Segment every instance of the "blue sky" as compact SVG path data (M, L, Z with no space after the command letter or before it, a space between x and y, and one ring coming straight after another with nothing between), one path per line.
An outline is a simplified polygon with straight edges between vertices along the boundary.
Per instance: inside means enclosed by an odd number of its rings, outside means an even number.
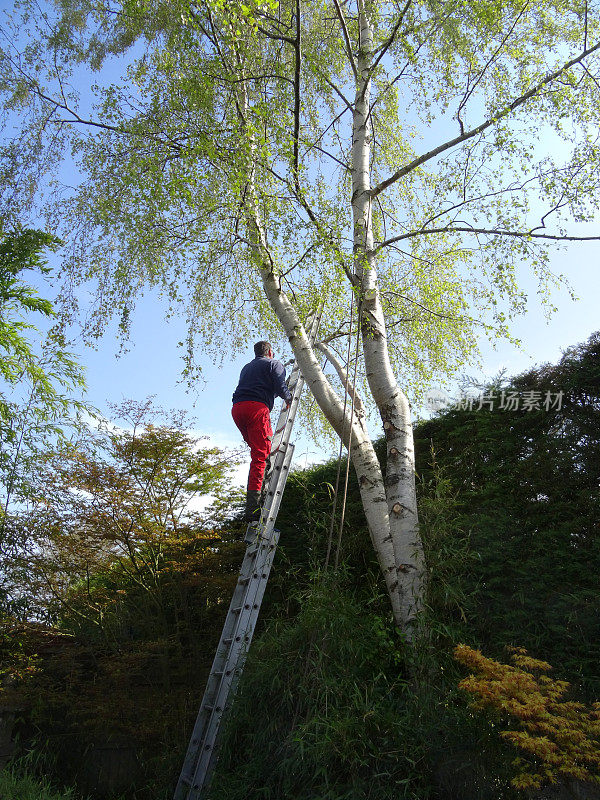
M567 347L586 340L592 333L600 328L600 316L598 309L600 294L600 242L574 242L565 247L557 247L552 257L551 265L553 272L565 275L578 298L574 302L565 288L552 293L552 302L557 308L548 321L536 294L537 286L527 273L526 264L521 271L521 284L529 293L528 314L515 320L511 327L511 333L522 341L522 350L502 342L495 351L488 343L482 343L483 374L490 377L505 367L509 374L517 374L537 364L556 362Z
M183 364L177 342L183 340L184 320L164 321L160 304L156 297L149 296L139 304L134 316L129 351L116 358L118 347L114 329L109 329L96 350L81 345L79 355L87 370L88 400L109 417L108 402L117 403L124 398L141 400L153 394L157 403L168 408L187 409L197 419L196 428L217 444L226 448L239 445L240 437L230 416L231 396L241 368L253 355L250 341L247 354L232 361L227 358L221 368L204 361L204 380L189 388L181 379ZM553 258L553 270L566 275L579 299L573 302L565 290L554 292L553 301L558 308L548 322L536 297L536 288L523 269L523 283L531 293L528 314L513 324L513 333L522 340L523 350L502 342L495 351L486 341L482 342L483 368L466 367L467 373L490 377L503 368L513 375L542 362L556 362L565 348L585 340L600 327L598 304L600 285L600 243L575 243L557 251ZM297 447L295 462L299 466L325 458L332 451L323 451L296 431ZM247 467L243 465L238 472L238 479L243 482ZM415 413L427 414L423 409L414 409ZM273 420L280 407L277 402Z
M231 397L241 368L252 356L252 342L248 342L247 354L230 361L227 351L227 342L222 342L226 359L221 369L203 361L204 380L191 387L181 382L182 352L177 343L185 338L184 323L181 319L164 320L164 310L155 295L149 295L139 303L133 316L129 351L117 358L118 345L115 327L110 327L95 350L78 343L77 354L87 370L88 401L109 417L108 404L127 399L141 400L153 394L157 404L170 408L187 409L197 419L196 428L220 446L233 447L241 442L230 415ZM557 361L565 348L587 339L592 332L600 327L597 310L600 285L600 242L570 244L567 248L557 248L552 260L552 269L568 278L579 300L573 303L566 290L555 292L552 299L558 310L548 322L536 297L537 286L523 264L521 284L530 296L529 313L513 324L512 331L523 343L522 351L502 341L496 350L486 341L482 341L482 369L465 365L465 372L489 378L504 367L510 375L521 372L536 364ZM296 464L300 466L334 453L321 450L296 432L298 441ZM72 166L67 164L63 176L68 183L76 182L76 176L68 174ZM42 295L51 296L52 292L39 286ZM423 409L413 409L416 415L425 413ZM8 8L12 4L0 2L0 7ZM256 340L265 335L257 330ZM372 429L373 436L379 435L379 430Z

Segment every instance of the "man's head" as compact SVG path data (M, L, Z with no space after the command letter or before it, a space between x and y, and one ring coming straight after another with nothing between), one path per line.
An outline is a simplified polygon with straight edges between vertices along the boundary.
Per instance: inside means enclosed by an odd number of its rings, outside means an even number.
M255 357L273 357L273 352L271 344L267 341L258 341L254 346Z

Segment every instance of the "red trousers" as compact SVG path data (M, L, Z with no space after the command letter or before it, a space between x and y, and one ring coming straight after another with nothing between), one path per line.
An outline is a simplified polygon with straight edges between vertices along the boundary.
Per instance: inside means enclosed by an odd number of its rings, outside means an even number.
M250 446L251 460L247 489L251 491L260 491L261 489L267 460L271 450L272 431L269 408L259 401L241 401L232 406L232 416L235 423L242 435L245 442Z

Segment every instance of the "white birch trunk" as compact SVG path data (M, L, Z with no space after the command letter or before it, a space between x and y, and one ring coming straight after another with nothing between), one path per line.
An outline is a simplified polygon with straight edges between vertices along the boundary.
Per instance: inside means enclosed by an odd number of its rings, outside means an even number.
M379 298L374 256L371 197L370 166L372 125L369 116L370 86L370 69L372 62L372 31L363 0L358 0L360 36L357 70L358 74L353 125L352 164L352 198L354 229L354 272L360 282L361 296L361 327L366 374L372 395L381 415L387 443L387 466L385 480L385 493L396 566L396 591L399 597L401 625L409 633L423 604L424 578L424 561L422 544L418 529L415 484L414 449L409 403L399 387L390 363L384 317Z
M372 443L367 430L364 414L355 412L350 420L349 408L344 416L344 404L334 390L321 368L295 309L282 289L271 259L256 197L252 163L248 175L247 220L250 242L262 279L264 291L289 340L307 385L325 416L347 448L357 476L363 506L371 539L387 588L396 624L411 638L411 624L419 607L417 600L421 570L411 553L406 534L410 530L411 541L420 542L416 533L416 505L414 501L414 467L412 459L403 472L405 480L398 480L398 487L387 487ZM373 251L369 192L368 81L362 81L364 88L362 95L359 83L354 124L353 164L355 233L355 273L360 278L363 297L369 297L376 280L374 269L366 269L365 256ZM378 313L383 335L375 348L368 346L369 337L364 335L366 317L363 318L364 353L368 371L383 372L388 378L387 382L369 377L370 387L382 385L374 399L382 412L386 436L400 419L398 398L400 394L390 368L385 343L385 328L380 306L369 301L363 303L363 315ZM246 86L243 79L237 89L243 126L247 103ZM406 441L402 452L398 449L398 460L409 455ZM412 482L412 496L406 490L409 475ZM387 440L398 443L398 436L394 432ZM410 509L411 515L399 512L399 508ZM398 525L403 520L409 520L409 526Z
M358 478L362 502L372 543L376 553L379 565L385 580L395 620L400 626L402 617L399 594L396 590L397 572L394 550L391 538L388 512L383 477L379 463L364 420L355 413L350 421L350 408L346 410L345 423L343 403L323 372L296 312L280 285L278 279L263 260L261 271L264 289L271 305L285 330L306 383L326 418L349 449L349 454ZM255 215L258 236L262 238L259 217Z

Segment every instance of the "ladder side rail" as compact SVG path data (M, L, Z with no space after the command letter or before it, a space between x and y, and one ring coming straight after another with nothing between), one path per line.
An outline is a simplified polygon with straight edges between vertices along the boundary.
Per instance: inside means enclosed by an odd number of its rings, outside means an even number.
M290 437L298 406L300 397L304 383L304 379L300 375L293 394L289 409L284 407L280 414L276 430L276 434L273 439L268 472L266 476L267 482L266 498L262 508L262 518L266 517L267 505L274 489L274 477L277 470L282 465L289 442Z
M273 528L265 532L263 540L264 544L256 563L256 571L260 576L260 580L253 589L255 592L254 596L250 595L248 599L252 599L252 612L249 616L250 622L248 629L249 641L251 641L268 580L269 574L276 550L279 538L279 531ZM290 444L281 472L279 484L274 500L272 515L267 524L274 525L277 514L282 497L290 464L293 457L294 446Z
M254 571L255 553L248 548L246 552L232 598L207 682L204 694L191 736L175 795L175 800L185 797L185 781L193 772L198 748L203 740L203 734L211 714L210 707L215 707L215 700L218 693L220 683L230 668L230 645L225 640L235 639L238 613L234 613L234 609L244 605L248 593L250 578Z
M254 571L259 565L253 565L254 553L252 547L248 547L240 573L240 577L235 587L219 644L213 662L198 715L194 727L175 794L175 800L192 800L189 786L192 774L198 775L198 751L201 758L205 748L207 738L214 727L214 718L217 709L224 707L222 701L229 693L232 684L229 678L233 676L237 669L238 647L233 647L240 630L245 626L244 614L234 614L233 609L249 604L248 592L253 589L252 581L245 577L249 570ZM261 539L267 540L271 538L294 448L289 444L276 454L276 461L269 484L263 516L266 516L266 525L259 525ZM246 641L246 637L237 640L239 645ZM295 386L301 391L303 380L300 379L300 386ZM192 786L197 785L199 780L193 779ZM229 646L224 640L231 639ZM262 603L263 588L260 598ZM255 610L257 617L259 608Z
M254 608L256 595L259 591L257 582L263 571L262 568L273 545L274 524L276 513L274 517L271 511L269 518L269 529L265 528L259 530L257 542L248 548L247 552L256 554L256 558L252 563L251 577L248 583L248 588L244 603ZM290 445L284 459L278 478L273 498L278 510L294 450L294 445ZM248 610L245 606L237 616L234 631L234 639L236 639L241 631L245 630L248 616Z
M228 669L214 701L212 716L206 720L206 729L197 763L193 783L194 787L207 785L217 758L218 746L217 740L220 720L225 710L230 704L229 698L234 694L237 681L243 669L247 652L251 643L278 542L279 531L263 531L256 549L258 554L254 569L253 581L249 586L249 591L245 606L241 613L239 627L241 634L232 642ZM293 455L293 446L290 446L275 497L278 506L280 502L287 472Z
M276 530L268 555L267 559L263 565L264 577L260 582L260 589L256 599L257 608L252 616L245 645L240 651L239 656L238 667L235 672L232 683L227 705L225 711L229 710L237 689L237 685L241 677L253 636L264 594L274 559L280 531ZM201 792L208 788L219 756L220 738L222 730L216 732L215 743L211 751L206 756L206 765L202 780L200 794L191 796L189 800L196 800L202 796Z
M193 779L193 790L198 791L210 781L210 762L215 763L213 756L217 749L221 720L224 713L228 707L240 674L245 655L249 647L259 611L262 598L275 552L276 542L266 543L259 546L259 555L255 568L254 579L251 584L252 591L241 613L242 619L239 632L231 644L228 669L219 686L219 690L215 697L215 705L208 720L199 752Z
M290 380L290 390L292 397L289 408L284 405L279 415L276 426L272 442L271 453L277 453L284 448L289 440L292 425L298 405L304 382L300 372L298 371L294 383Z
M286 454L286 460L282 468L278 489L274 497L275 505L273 516L269 521L271 530L266 530L262 535L258 547L258 556L255 566L255 581L251 585L247 601L248 606L243 610L239 628L244 627L244 635L232 643L231 660L236 659L236 666L226 684L222 684L216 699L215 712L219 714L219 720L212 718L207 724L209 729L205 738L205 742L213 745L209 748L203 747L199 757L193 784L203 787L208 785L217 757L218 750L217 735L221 716L229 705L228 698L232 696L242 671L255 629L275 554L280 532L273 528L293 454L294 446L290 445ZM214 741L210 741L214 736Z
M277 512L289 469L289 465L293 456L294 446L290 445L285 453L281 467L275 475L277 479L276 484L272 492L272 499L277 501L276 508L270 508L269 515L270 526L269 530L261 529L257 536L257 544L247 548L239 579L232 598L219 645L217 655L226 654L219 658L219 662L232 659L227 650L227 640L235 641L240 631L244 631L245 621L243 610L248 604L253 604L253 599L255 575L261 570L261 555L262 547L268 546ZM219 669L220 663L214 665L214 669Z
M283 463L279 472L272 476L278 479L272 495L277 507L269 516L269 530L260 530L258 544L247 548L243 566L234 593L217 650L186 756L180 779L181 784L189 780L193 772L198 773L197 754L204 752L215 726L213 716L220 717L225 706L238 665L239 651L250 644L256 620L252 623L247 622L254 614L257 619L264 590L259 588L258 583L267 580L271 565L265 572L263 562L263 551L268 548L271 564L274 556L274 546L270 546L274 523L289 469L294 447L290 445L283 456ZM215 684L215 672L220 673ZM176 800L181 796L176 793ZM238 591L242 585L243 591ZM249 626L251 630L248 639Z
M269 539L274 528L285 486L289 472L290 464L293 456L294 445L289 444L281 464L276 466L274 474L278 479L273 488L269 489L267 498L261 519L260 537Z
M211 746L203 748L199 755L198 761L193 783L194 789L199 794L192 794L189 800L194 800L202 796L201 792L209 786L218 757L220 744L222 716L229 710L239 682L251 643L276 550L279 532L275 530L275 534L269 546L265 548L265 557L260 566L261 572L256 583L257 591L247 621L246 634L236 647L237 661L236 669L232 673L228 689L227 695L219 699L219 717L213 717L210 721L205 742Z

